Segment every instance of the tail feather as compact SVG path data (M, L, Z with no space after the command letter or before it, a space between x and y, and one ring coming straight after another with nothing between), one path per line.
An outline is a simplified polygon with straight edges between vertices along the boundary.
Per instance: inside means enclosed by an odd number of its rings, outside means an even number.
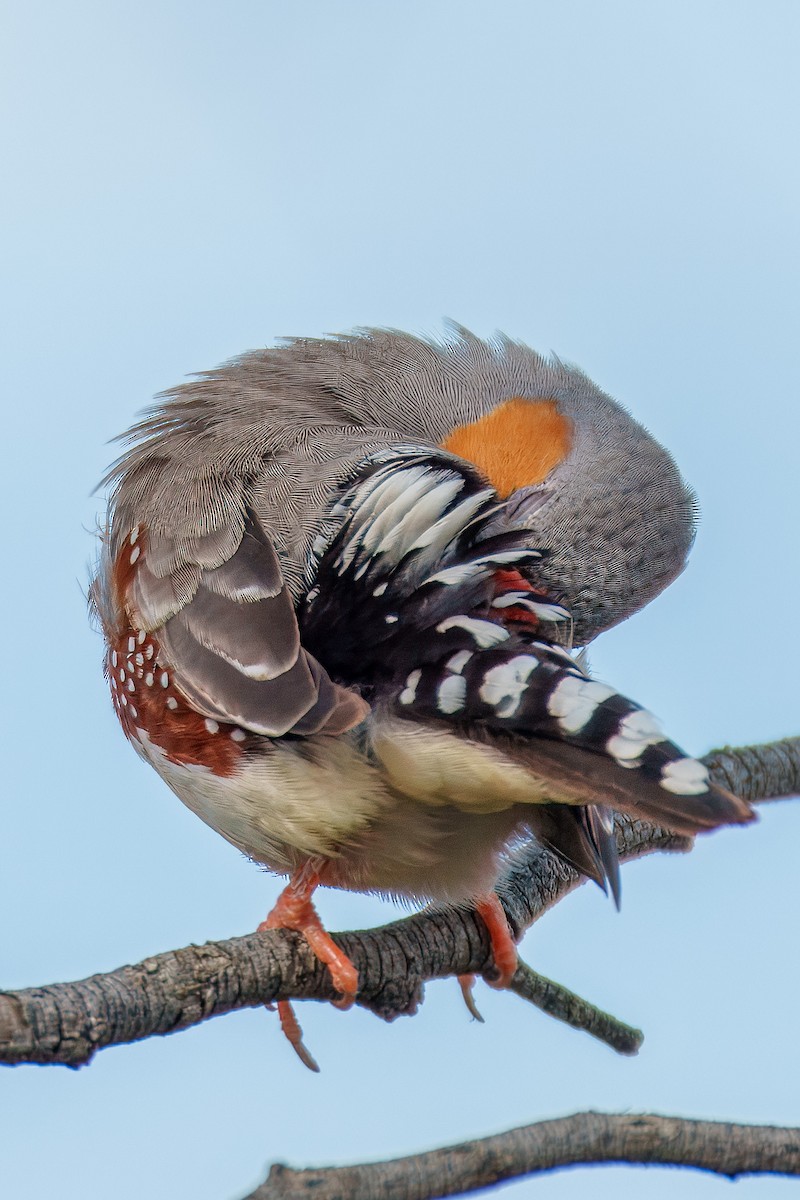
M628 813L686 834L754 819L749 805L712 784L706 768L668 740L653 716L608 686L590 678L559 642L554 628L570 614L537 587L536 563L546 551L530 548L528 531L493 524L502 502L477 472L448 456L409 446L372 458L349 485L335 511L343 519L330 544L316 546L315 582L301 611L302 641L338 682L356 684L371 703L388 704L398 717L455 728L466 740L486 742L531 773L530 823L555 850L619 899L619 878L611 809Z
M539 842L554 852L577 871L595 882L606 894L610 892L616 907L620 908L621 886L618 854L614 829L613 812L604 805L574 806L555 804L542 804L531 808L530 827Z
M548 781L563 803L578 804L590 801L667 828L677 833L690 836L725 825L747 823L755 819L755 813L746 802L708 780L703 764L688 758L665 758L665 763L691 764L706 775L706 790L700 794L688 795L675 794L664 788L655 773L621 768L614 760L592 751L547 738L516 739L504 748L510 756L526 766L538 777Z
M712 783L706 766L669 741L652 715L606 685L587 678L560 648L516 637L491 645L488 633L498 627L490 623L461 618L446 621L448 635L461 632L465 645L448 659L416 669L406 679L395 703L403 715L461 725L466 736L489 742L547 784L545 800L568 805L603 805L690 836L722 825L747 823L756 815L747 803ZM600 815L583 828L584 853L611 862L611 853ZM531 803L542 803L541 789L532 788ZM604 865L600 878L610 877Z
M613 812L604 806L596 805L583 809L590 837L601 861L607 883L607 888L611 893L615 906L619 911L621 903L621 890L620 865L616 837Z

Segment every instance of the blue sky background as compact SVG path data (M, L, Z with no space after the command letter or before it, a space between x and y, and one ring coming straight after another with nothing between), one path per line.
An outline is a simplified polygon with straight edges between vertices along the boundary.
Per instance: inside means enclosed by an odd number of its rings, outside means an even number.
M798 6L792 2L581 2L209 3L5 3L0 38L2 489L3 773L0 903L0 984L15 987L81 977L175 947L253 930L279 889L190 814L134 755L115 726L83 600L100 500L89 494L115 452L107 443L160 388L276 337L382 324L435 333L447 315L486 335L497 328L579 364L670 446L701 500L703 523L688 571L661 599L594 647L594 671L652 708L690 751L797 733L798 459ZM176 1037L104 1051L87 1070L24 1067L0 1074L0 1154L4 1193L19 1198L234 1200L255 1185L275 1158L298 1165L393 1156L588 1107L791 1124L800 1122L800 1049L796 1033L799 806L788 802L765 812L758 829L720 833L683 859L653 859L625 868L623 914L586 886L528 935L523 951L534 965L646 1030L641 1056L627 1061L506 996L479 991L485 1026L470 1023L454 982L431 987L420 1015L388 1027L366 1014L307 1004L299 1014L323 1074L303 1071L265 1011L228 1016ZM513 1198L705 1199L729 1194L728 1182L662 1170L600 1169L510 1185ZM332 930L387 921L397 912L379 901L324 892L319 907ZM736 1200L779 1200L791 1184L766 1178L737 1184Z

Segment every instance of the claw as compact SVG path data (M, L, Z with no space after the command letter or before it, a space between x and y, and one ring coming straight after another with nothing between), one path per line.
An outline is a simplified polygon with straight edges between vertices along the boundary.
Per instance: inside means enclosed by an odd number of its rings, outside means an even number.
M332 1003L344 1011L353 1005L358 989L358 972L349 958L333 941L325 929L311 901L312 894L319 882L319 875L305 865L292 878L266 919L258 927L258 932L284 928L303 934L316 957L328 967L334 987L341 995ZM302 1041L302 1031L290 1002L285 1000L277 1005L282 1030L302 1061L311 1071L319 1072L319 1066Z
M302 1062L312 1072L319 1073L320 1067L302 1040L302 1030L298 1022L290 1001L278 1001L277 1006L281 1029Z
M485 1022L475 1002L473 989L477 977L473 974L458 975L458 980L461 990L464 1002L473 1019L481 1023Z

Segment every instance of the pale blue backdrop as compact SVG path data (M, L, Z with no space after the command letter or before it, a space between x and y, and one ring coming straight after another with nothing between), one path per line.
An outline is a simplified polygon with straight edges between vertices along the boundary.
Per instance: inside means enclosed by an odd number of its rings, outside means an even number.
M798 487L798 5L787 2L337 2L11 2L3 6L0 58L2 101L2 555L3 771L0 983L6 988L79 977L178 946L253 930L279 889L194 818L136 758L115 726L83 600L100 500L89 494L115 452L107 443L161 387L277 337L382 324L435 333L447 315L486 335L497 328L579 364L668 443L699 495L704 521L688 570L666 595L594 648L594 670L655 710L690 750L797 733ZM588 1107L796 1124L799 1120L797 804L767 810L758 828L708 838L692 856L626 867L622 915L587 886L528 936L524 953L541 969L646 1029L642 1055L627 1061L506 996L480 991L486 1026L470 1023L454 983L432 986L419 1016L388 1026L365 1014L306 1004L300 1015L323 1074L303 1071L265 1011L229 1016L175 1037L106 1051L85 1071L23 1067L0 1075L2 1194L21 1199L235 1200L262 1178L267 1162L328 1163L390 1156ZM601 1169L509 1186L512 1197L716 1198L730 1193L726 1181L659 1170ZM325 892L319 905L332 930L384 921L396 913L381 902ZM789 1183L762 1178L737 1185L736 1200L788 1196Z

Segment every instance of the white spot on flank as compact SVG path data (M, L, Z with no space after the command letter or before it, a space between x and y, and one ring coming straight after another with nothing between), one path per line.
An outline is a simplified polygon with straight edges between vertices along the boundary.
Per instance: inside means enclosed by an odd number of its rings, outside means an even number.
M388 582L385 581L374 588L373 592L373 596L377 597L383 595L386 591L388 587Z
M446 714L452 714L464 708L467 690L466 680L461 675L453 674L444 679L439 686L437 694L437 706L440 711Z
M608 739L606 751L621 764L628 765L631 761L640 759L647 747L665 740L664 734L659 724L651 714L645 710L638 710L629 714L620 722L617 733Z
M550 696L547 707L550 715L557 718L563 731L567 733L576 733L583 729L593 716L599 704L615 695L615 690L607 685L570 674L564 677Z
M135 692L135 684L133 679L129 677L127 685L128 691L131 693Z
M405 688L401 693L399 698L401 704L407 705L412 704L416 696L416 690L422 673L420 668L411 672L407 678Z
M110 678L110 685L113 689L117 689L118 685L116 677L112 675Z
M468 661L473 657L472 652L466 650L462 650L453 655L447 662L446 666L448 670L456 674L460 674Z
M144 657L141 652L136 654L135 659L135 663L139 666L143 666L144 662Z
M130 555L130 562L132 566L137 560L140 554L140 547L136 546L133 550Z
M245 740L247 736L246 732L240 728L234 728L230 734L230 738L236 742L241 742Z
M388 615L384 618L386 623L396 623L400 618L396 615Z
M146 631L140 630L137 636L138 643L141 645L145 642L147 636Z
M116 650L113 650L111 657L112 667L116 668L118 664L118 656Z
M130 535L130 544L133 546L136 542L138 538L140 530L140 526L136 525L133 529Z
M129 710L131 717L135 719L138 718L138 712L134 705L130 703Z
M482 700L494 708L498 718L507 718L512 716L518 711L522 697L527 689L530 676L539 664L535 657L528 655L518 655L507 662L499 664L486 672L479 694Z
M120 681L124 683L126 678L126 673L124 669L120 669L119 673L119 677Z
M135 650L136 645L136 641L135 637L131 636L128 640L128 654L131 655Z
M486 648L497 645L509 638L509 632L499 625L492 622L463 615L448 617L436 627L436 631L443 634L452 628L460 628L471 635L479 647Z
M148 643L145 649L145 655L148 660L152 659L154 652L154 647L152 643Z
M148 672L145 678L145 682L148 687L152 687L154 680L154 676L152 672Z
M167 688L169 685L169 674L165 671L160 674L160 683L163 688Z
M697 795L709 791L709 772L705 765L697 760L690 758L682 758L676 761L666 764L662 769L661 786L673 794L682 795Z
M219 723L215 720L208 718L206 718L204 723L207 730L210 734L215 734L219 732Z
M166 700L166 705L170 710L174 710L178 708L178 702L175 698L170 696Z
M124 694L120 694L120 701L123 707L127 707L128 702L127 699Z

